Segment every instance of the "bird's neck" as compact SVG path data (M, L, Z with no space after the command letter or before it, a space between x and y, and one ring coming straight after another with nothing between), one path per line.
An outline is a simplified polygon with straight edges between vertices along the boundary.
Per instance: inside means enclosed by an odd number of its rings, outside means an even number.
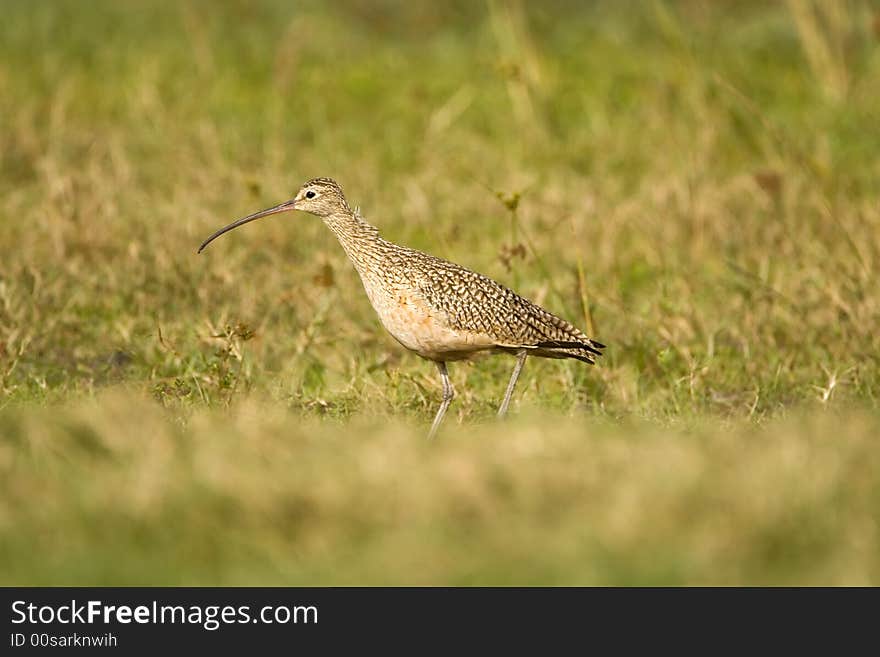
M373 253L380 240L377 228L363 219L358 212L349 211L336 213L323 218L325 223L336 236L349 258L360 272L361 268Z

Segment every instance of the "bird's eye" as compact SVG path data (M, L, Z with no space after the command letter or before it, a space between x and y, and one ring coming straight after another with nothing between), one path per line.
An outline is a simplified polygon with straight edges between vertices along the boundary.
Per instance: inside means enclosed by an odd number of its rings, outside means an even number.
M313 191L311 189L310 191L306 192L305 196L306 198L311 199L315 197L316 195L317 194Z

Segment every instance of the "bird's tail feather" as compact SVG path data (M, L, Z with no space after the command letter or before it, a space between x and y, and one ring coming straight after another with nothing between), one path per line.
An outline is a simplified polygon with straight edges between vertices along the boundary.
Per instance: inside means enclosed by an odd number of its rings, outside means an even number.
M536 344L536 355L552 358L573 358L591 364L595 364L597 357L602 355L602 349L604 345L589 339L574 341L562 340L544 341Z
M601 356L605 345L587 338L585 340L573 341L550 340L526 345L498 345L499 349L513 353L526 348L531 355L549 358L573 358L589 364L595 364L596 357Z
M523 318L523 325L517 340L507 344L498 344L497 347L506 351L526 349L530 355L551 358L573 358L593 365L597 357L601 355L605 345L589 337L569 322L526 300L521 298L520 314Z
M598 356L603 355L601 350L606 346L602 344L589 339L582 341L566 341L558 340L539 342L534 346L545 349L582 350Z

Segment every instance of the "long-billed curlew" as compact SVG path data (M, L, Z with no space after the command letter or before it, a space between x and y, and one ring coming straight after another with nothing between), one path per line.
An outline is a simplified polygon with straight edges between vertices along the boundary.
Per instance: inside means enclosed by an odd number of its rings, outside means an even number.
M572 358L592 364L604 347L569 323L527 300L494 280L453 263L416 250L394 244L380 237L377 228L365 221L357 210L352 210L337 183L330 178L316 178L304 184L294 198L274 207L244 217L215 232L200 245L199 253L215 238L241 225L268 215L294 210L301 210L320 217L336 236L359 274L370 301L384 327L404 347L437 364L443 387L442 400L430 430L429 438L434 436L455 393L447 374L446 361L467 359L480 352L502 352L517 355L517 360L498 413L499 418L505 414L527 355L554 358Z

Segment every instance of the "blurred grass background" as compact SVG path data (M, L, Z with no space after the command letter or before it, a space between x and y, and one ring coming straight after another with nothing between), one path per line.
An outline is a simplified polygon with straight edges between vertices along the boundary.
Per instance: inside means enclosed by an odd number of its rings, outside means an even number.
M880 6L873 2L450 2L96 2L6 0L0 25L0 365L0 583L161 583L878 583L880 475L877 464L880 339L880 101ZM440 398L436 371L385 336L340 248L316 217L289 215L247 226L195 255L200 240L230 220L291 197L304 179L332 175L386 238L448 258L490 275L578 324L610 347L600 367L529 359L507 424L492 419L513 362L501 357L450 367L458 395L437 446L420 440Z

